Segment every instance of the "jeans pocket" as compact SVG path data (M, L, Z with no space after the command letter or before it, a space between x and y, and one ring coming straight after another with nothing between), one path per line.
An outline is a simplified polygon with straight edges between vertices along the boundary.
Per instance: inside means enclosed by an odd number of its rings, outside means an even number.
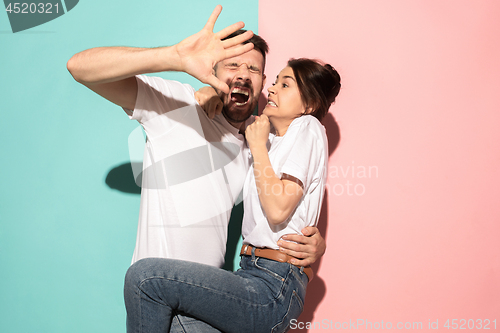
M277 325L272 328L271 333L277 333L286 332L290 325L290 321L299 317L303 310L304 304L302 300L299 296L294 290L291 296L289 303L288 309L283 318Z
M279 281L281 283L287 278L290 273L290 264L274 261L267 259L260 258L256 258L254 264L256 268Z

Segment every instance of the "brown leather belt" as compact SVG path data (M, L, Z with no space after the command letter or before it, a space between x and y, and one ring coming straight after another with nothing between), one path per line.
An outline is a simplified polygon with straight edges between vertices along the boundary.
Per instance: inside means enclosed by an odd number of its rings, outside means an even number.
M290 261L293 257L284 253L283 253L278 250L266 248L255 248L255 256L264 258L280 262L286 263L290 263ZM305 267L295 265L301 269L302 267L304 272L307 276L310 283L314 275L313 270L309 265ZM251 256L252 252L253 246L247 244L243 244L240 255L244 255Z

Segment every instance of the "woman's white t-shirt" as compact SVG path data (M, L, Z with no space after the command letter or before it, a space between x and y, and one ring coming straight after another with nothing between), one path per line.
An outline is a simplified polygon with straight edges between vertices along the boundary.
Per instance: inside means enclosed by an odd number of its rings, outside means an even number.
M316 226L320 213L327 178L328 144L325 129L315 116L306 115L294 119L284 136L280 137L271 134L269 156L273 169L279 178L285 173L300 180L303 185L303 196L289 218L279 225L272 225L268 222L259 200L254 174L253 164L246 177L243 193L244 205L244 214L242 227L243 243L259 247L278 249L277 242L283 234L301 234L301 229L307 226Z

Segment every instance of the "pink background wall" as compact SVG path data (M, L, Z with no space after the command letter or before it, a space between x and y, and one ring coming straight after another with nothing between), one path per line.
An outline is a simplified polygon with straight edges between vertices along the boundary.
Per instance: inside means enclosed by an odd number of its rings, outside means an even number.
M269 42L271 49L266 70L269 85L289 57L315 57L330 63L337 68L344 81L337 103L331 110L340 129L340 144L330 158L329 190L321 224L329 248L319 265L316 279L310 285L305 313L300 318L301 322L323 322L323 327L308 331L324 331L327 324L332 326L359 320L372 322L372 330L378 325L421 322L425 332L431 320L443 331L447 319L466 319L497 320L497 329L500 323L499 225L500 171L500 77L500 1L428 0L411 1L391 0L344 0L340 1L302 0L261 0L259 6L259 33ZM335 122L331 117L325 124L331 135L335 137ZM366 331L366 324L357 328Z

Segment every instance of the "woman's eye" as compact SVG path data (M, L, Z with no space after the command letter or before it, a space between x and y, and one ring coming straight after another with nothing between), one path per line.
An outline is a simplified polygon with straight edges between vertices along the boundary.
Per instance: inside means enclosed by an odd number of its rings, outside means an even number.
M287 88L289 86L285 83L283 84L282 85L283 88Z

